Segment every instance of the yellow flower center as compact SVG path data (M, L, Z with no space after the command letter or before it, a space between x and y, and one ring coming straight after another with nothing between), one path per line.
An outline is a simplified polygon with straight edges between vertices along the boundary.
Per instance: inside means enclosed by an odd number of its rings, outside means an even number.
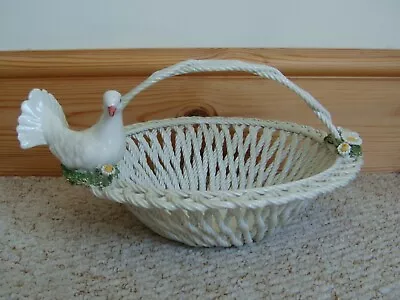
M349 145L347 144L342 144L341 147L341 151L346 152L349 150Z
M111 173L113 171L114 167L111 165L105 165L104 167L104 171L108 173Z

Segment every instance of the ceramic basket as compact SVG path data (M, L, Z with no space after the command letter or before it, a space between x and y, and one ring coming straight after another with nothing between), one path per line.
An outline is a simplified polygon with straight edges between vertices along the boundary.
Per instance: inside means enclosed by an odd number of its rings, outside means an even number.
M284 121L272 121L244 118L204 117L185 117L146 122L126 126L124 135L122 121L120 127L120 157L115 169L119 172L105 185L86 184L95 196L125 204L137 218L155 232L167 238L192 246L238 246L259 241L274 232L275 228L285 225L300 212L310 200L348 184L359 172L363 163L361 147L362 141L358 134L334 125L330 114L315 98L292 82L276 69L269 66L234 60L187 60L156 72L138 86L123 96L115 92L107 93L111 98L118 94L118 104L123 109L143 90L164 79L189 73L227 71L246 72L275 81L293 91L314 113L317 118L326 126L327 132L307 126ZM47 101L48 108L62 120L64 116L54 97L45 91L34 90L30 95L31 100L22 105L24 115L20 117L19 134L20 140L30 134L34 138L41 126L36 116L45 113L42 101ZM41 137L37 143L21 142L25 148L45 142ZM53 147L53 153L60 154L64 149ZM114 114L114 110L108 112Z
M199 117L186 117L146 122L126 127L126 153L119 165L120 173L111 185L105 188L91 187L94 195L125 204L138 219L155 232L167 238L193 246L236 246L259 241L273 232L275 228L288 223L312 199L346 185L355 178L363 163L360 144L353 145L354 152L348 150L351 137L359 139L358 135L335 126L328 111L312 96L289 80L283 74L273 67L239 61L221 60L188 60L157 72L122 98L126 106L137 94L159 81L174 76L197 72L218 71L239 71L248 72L281 84L296 93L309 107L327 128L328 133L311 127L283 121L271 121L243 118Z

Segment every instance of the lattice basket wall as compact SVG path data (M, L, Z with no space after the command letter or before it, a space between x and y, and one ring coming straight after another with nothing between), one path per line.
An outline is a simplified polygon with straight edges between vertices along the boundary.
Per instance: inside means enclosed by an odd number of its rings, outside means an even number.
M120 173L110 186L103 188L92 186L91 190L96 196L124 203L141 222L162 236L193 246L236 246L259 241L273 232L275 228L287 224L312 199L346 185L355 178L363 163L361 148L361 139L358 134L335 126L328 111L312 96L289 80L275 68L259 64L227 60L188 60L156 72L122 98L125 106L139 93L156 82L174 76L195 72L218 71L244 71L278 82L296 93L314 112L327 128L328 133L311 127L283 121L269 121L245 118L200 117L185 117L134 124L126 127L126 153L118 166Z

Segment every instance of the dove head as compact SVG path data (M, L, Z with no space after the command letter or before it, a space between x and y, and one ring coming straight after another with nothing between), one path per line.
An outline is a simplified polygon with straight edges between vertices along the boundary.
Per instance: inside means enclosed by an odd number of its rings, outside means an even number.
M107 110L109 116L112 117L118 112L120 111L121 107L121 94L118 92L114 90L109 90L104 93L103 98L104 105L104 109Z

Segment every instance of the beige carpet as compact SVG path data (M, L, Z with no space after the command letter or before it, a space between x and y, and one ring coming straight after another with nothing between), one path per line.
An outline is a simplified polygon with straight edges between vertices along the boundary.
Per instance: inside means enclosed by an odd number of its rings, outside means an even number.
M396 299L400 299L400 176L395 174L382 175L362 175L348 187L313 202L312 207L292 224L261 243L240 248L218 249L189 248L157 236L143 226L120 204L95 198L86 190L72 187L59 178L0 178L0 299L135 299Z

